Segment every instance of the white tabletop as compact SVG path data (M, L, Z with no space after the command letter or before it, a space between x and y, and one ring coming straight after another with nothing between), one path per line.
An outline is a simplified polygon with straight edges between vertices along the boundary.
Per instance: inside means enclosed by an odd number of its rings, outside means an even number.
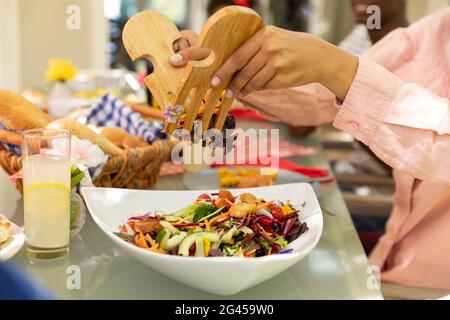
M89 216L86 223L79 235L71 239L70 254L64 259L45 262L35 262L28 259L23 248L11 261L22 268L43 285L60 297L71 299L213 299L222 298L185 286L158 273L119 251L94 223ZM322 237L319 243L309 256L278 276L255 287L228 298L235 299L381 299L382 295L379 290L371 286L368 260L363 250L349 214L336 183L323 186L319 200L322 206L335 213L335 216L324 215L324 228ZM0 168L0 211L20 226L23 222L22 195L7 181L7 175ZM177 176L168 178L160 178L155 188L160 189L183 189L182 177ZM289 159L304 165L327 166L322 151L311 157L298 157ZM315 139L309 139L301 143L308 143L313 146L321 147ZM73 276L79 276L80 288Z

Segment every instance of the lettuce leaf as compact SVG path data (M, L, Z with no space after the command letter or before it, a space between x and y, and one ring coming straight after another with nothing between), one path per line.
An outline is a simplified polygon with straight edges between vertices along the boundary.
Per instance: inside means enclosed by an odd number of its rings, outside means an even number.
M200 203L202 204L197 205L197 206L194 211L195 213L193 218L193 222L196 223L203 219L205 217L211 214L216 211L212 205L206 204Z
M287 240L280 236L278 237L273 240L274 242L282 247L282 250L286 249L288 246L288 244Z
M175 212L170 214L170 215L179 217L184 218L194 214L196 209L199 205L195 204L192 204L188 206Z

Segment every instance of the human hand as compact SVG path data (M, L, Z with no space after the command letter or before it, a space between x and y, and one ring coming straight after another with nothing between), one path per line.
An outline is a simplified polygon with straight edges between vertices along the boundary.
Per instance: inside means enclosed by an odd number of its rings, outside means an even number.
M327 42L309 34L284 30L272 26L268 26L261 30L233 54L229 58L217 72L212 81L213 86L219 85L222 80L234 75L227 93L228 97L235 96L239 98L243 97L254 91L266 89L277 89L293 87L314 83L320 83L333 92L339 100L343 101L354 79L358 65L358 58L342 50Z
M174 42L173 47L175 54L169 60L171 64L175 67L182 67L186 65L190 61L197 61L202 60L208 57L210 53L209 49L197 46L198 35L194 32L190 30L182 30L181 33L181 38Z
M225 79L234 74L227 95L232 96L243 97L256 90L288 88L313 83L320 83L334 93L339 100L343 101L354 79L358 65L358 58L344 51L325 41L305 33L289 31L271 26L268 26L261 30L234 53L216 73L212 80L212 85L217 86ZM188 61L204 60L208 56L211 50L197 46L197 36L193 31L185 30L182 34L182 38L174 44L175 55L170 58L171 64L176 67L181 67L186 65Z

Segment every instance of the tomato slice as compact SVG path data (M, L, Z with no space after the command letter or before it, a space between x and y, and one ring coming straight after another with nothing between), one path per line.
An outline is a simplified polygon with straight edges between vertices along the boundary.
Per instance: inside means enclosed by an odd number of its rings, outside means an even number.
M213 202L212 201L211 196L205 193L200 195L199 195L196 200L196 203L199 203L203 201L209 202Z
M270 211L275 220L280 221L282 220L284 216L282 212L282 210L279 206L275 204L271 204L268 208Z
M271 228L273 225L274 221L268 217L263 217L259 219L259 223L265 228Z

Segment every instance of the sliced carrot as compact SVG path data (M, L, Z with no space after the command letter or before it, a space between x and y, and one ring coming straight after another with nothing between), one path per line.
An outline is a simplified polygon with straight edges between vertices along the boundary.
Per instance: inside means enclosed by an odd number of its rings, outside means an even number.
M147 249L149 248L145 239L142 233L138 233L135 237L134 242L136 246Z
M228 216L229 214L228 213L224 213L224 214L219 215L213 218L209 221L209 224L211 224L223 218L229 217Z
M154 248L158 248L158 243L157 245L156 241L154 241L150 235L151 234L146 234L145 237L146 240L150 242L152 250Z
M163 249L157 248L151 248L147 249L147 250L152 252L165 254L165 251Z
M138 233L143 234L142 231L139 227L135 226L135 232Z
M274 202L270 201L265 203L264 203L258 206L257 205L256 211L257 211L270 205Z
M201 106L198 111L197 114L198 115L199 115L203 114L205 110L205 106ZM185 119L186 115L187 114L184 114L179 117L179 119L180 121ZM218 112L219 108L216 107L214 111L214 114Z
M204 222L206 229L206 231L210 231L211 230L211 226L207 219L205 219Z
M257 251L255 250L257 249L253 249L249 251L244 254L244 255L248 257L249 256L250 256Z

